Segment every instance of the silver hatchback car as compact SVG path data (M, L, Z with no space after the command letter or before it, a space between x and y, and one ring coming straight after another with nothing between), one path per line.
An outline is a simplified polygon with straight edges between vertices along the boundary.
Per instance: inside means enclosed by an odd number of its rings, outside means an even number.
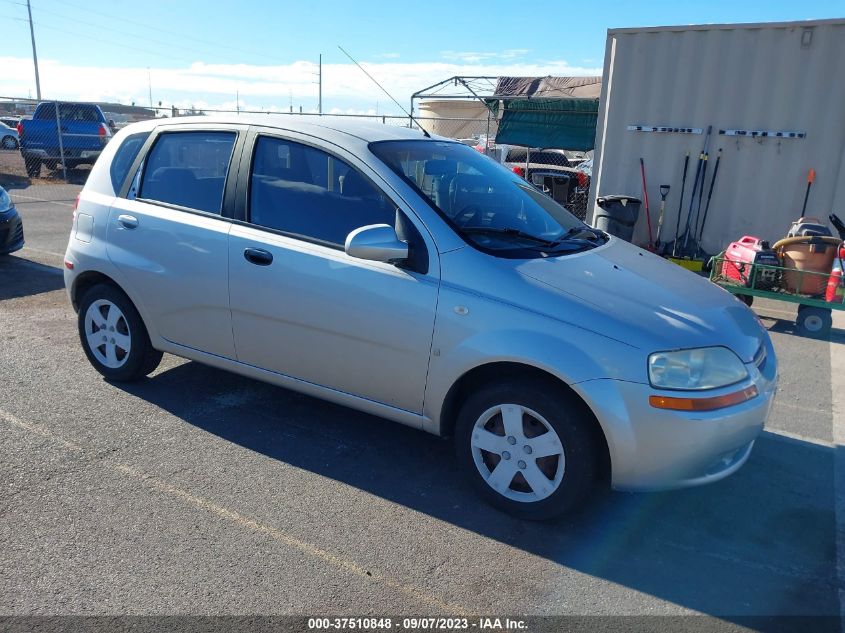
M747 460L771 407L777 379L776 359L767 333L748 307L711 283L634 246L589 227L513 173L466 145L403 128L288 116L208 117L149 121L128 126L104 149L79 197L65 261L65 280L85 353L94 367L109 380L134 380L152 373L166 352L339 403L453 439L459 464L481 495L500 508L526 518L551 518L585 499L599 481L626 490L661 489L711 483L736 471Z

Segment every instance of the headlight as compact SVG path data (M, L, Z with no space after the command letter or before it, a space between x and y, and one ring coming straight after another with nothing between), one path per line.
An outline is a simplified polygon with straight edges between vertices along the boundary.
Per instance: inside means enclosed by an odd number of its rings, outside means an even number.
M723 347L712 347L695 349L653 353L649 356L648 363L649 382L655 388L683 390L702 390L723 387L739 382L748 377L747 369L739 358L731 351Z

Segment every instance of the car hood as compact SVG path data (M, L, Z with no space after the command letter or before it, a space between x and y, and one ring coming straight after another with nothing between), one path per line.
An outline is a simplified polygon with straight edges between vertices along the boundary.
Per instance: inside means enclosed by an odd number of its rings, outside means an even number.
M712 346L725 346L732 350L745 362L751 362L766 336L755 314L737 299L708 280L663 259L613 237L608 244L580 254L522 261L516 267L517 272L526 279L542 283L586 308L579 324L591 330L639 347L653 347L652 351Z

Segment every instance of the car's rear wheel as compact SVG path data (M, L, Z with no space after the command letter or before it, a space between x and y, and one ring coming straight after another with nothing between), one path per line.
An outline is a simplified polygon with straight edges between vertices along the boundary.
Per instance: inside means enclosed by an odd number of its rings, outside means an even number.
M8 149L12 150L18 148L18 142L16 138L10 135L3 137L2 142L2 146L4 149Z
M493 505L511 514L524 518L537 520L551 518L564 513L578 504L592 488L596 478L598 463L594 440L584 408L551 385L525 381L515 381L486 386L470 396L461 408L456 427L456 452L461 467L480 494Z
M78 325L81 343L88 359L97 371L110 380L121 381L137 380L151 373L161 361L162 353L152 347L147 331L137 310L127 296L113 285L97 284L86 291L79 304Z

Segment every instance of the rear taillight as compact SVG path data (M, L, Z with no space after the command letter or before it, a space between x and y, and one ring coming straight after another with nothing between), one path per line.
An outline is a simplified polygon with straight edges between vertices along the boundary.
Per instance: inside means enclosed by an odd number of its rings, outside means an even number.
M77 194L77 195L72 207L73 211L73 217L74 221L76 219L77 211L80 199L81 193Z
M106 136L107 134L107 129L105 125L105 124L100 123L98 131L99 136L102 138Z
M513 167L512 172L523 178L525 178L525 169L520 166L517 166Z
M589 183L588 177L585 173L578 171L580 172L576 172L577 182L578 180L578 185L582 188L587 188Z
M22 122L19 121L16 127L19 137L22 137L23 135L23 127Z

